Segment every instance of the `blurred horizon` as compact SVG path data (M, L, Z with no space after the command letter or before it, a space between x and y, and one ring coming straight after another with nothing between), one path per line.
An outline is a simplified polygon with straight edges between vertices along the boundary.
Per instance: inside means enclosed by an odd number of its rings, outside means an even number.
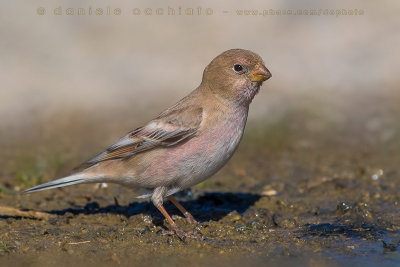
M233 48L249 49L260 55L274 76L264 84L250 107L249 126L263 128L280 121L288 114L298 113L305 118L312 114L318 118L315 122L304 119L306 125L333 124L346 128L356 128L361 133L366 130L384 131L387 140L398 134L398 117L400 56L395 53L400 45L399 22L395 7L400 7L400 3L395 1L372 2L356 1L349 2L305 1L301 3L275 0L266 2L250 1L245 4L240 1L199 1L184 4L178 1L132 2L126 1L114 2L102 1L73 3L65 1L4 2L1 10L0 71L2 86L0 93L0 145L5 148L0 156L15 150L30 147L37 149L56 144L58 139L85 146L88 142L103 143L104 148L114 140L149 120L196 88L200 83L203 70L212 59L223 51ZM243 15L238 15L236 11L299 10L363 10L363 15ZM177 12L180 7L184 10L202 8L202 15L155 15L156 10L172 8ZM121 15L77 15L79 9L121 9ZM65 14L70 7L76 13L71 16ZM61 8L62 15L54 15L54 10ZM152 15L144 15L145 9L152 9ZM205 14L207 8L212 10L212 15ZM46 11L43 15L38 14L40 8Z

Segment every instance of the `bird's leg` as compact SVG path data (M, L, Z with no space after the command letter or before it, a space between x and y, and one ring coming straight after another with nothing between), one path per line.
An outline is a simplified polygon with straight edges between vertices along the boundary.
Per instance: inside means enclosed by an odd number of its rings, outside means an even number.
M194 217L180 204L174 196L168 196L168 200L170 200L182 213L186 218L187 221L191 224L198 224L198 223Z
M165 209L163 205L161 204L162 205L158 205L157 207L159 210L165 217L168 221L172 228L174 233L183 241L184 241L185 237L197 238L197 237L194 233L188 232L186 232L179 228L176 224L172 219ZM164 234L172 234L172 232L170 231L164 231Z
M154 189L151 199L154 204L158 209L164 216L168 221L172 228L172 231L164 231L165 234L170 234L175 233L182 241L186 237L198 238L197 237L194 233L188 233L180 229L173 220L170 216L165 209L163 205L163 199L167 192L167 188L165 187L158 187Z

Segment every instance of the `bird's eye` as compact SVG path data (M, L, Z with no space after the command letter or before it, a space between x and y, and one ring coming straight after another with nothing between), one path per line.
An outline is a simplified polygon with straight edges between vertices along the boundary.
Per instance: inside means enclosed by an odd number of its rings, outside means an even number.
M235 64L233 67L233 68L235 72L239 72L243 71L244 67L243 69L243 66L239 64Z

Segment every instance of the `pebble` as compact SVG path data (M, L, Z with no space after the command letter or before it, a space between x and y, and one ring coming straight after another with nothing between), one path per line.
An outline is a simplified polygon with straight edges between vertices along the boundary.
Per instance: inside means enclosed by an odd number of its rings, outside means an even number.
M265 196L273 196L277 195L277 191L273 189L268 190L264 191L261 193L261 194Z

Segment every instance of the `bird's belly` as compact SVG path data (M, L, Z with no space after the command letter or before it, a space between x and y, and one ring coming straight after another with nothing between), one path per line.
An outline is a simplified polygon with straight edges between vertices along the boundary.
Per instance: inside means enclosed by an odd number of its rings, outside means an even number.
M208 178L222 168L231 157L235 151L242 137L247 117L247 112L244 112L228 119L209 129L207 129L197 136L192 138L186 142L173 147L163 148L151 151L138 155L139 162L151 162L143 167L142 171L136 172L134 179L130 179L126 182L132 186L150 188L155 188L161 186L166 186L170 188L178 188L183 189L197 184Z
M243 133L243 129L228 129L224 127L223 129L216 129L205 134L201 137L194 139L183 155L182 161L177 162L177 168L181 170L183 175L180 176L178 183L180 188L186 188L197 184L208 178L214 174L226 164L226 163L231 157L235 151L241 139Z
M164 165L163 169L167 171L169 177L170 187L187 188L197 184L210 177L223 167L233 154L238 146L243 134L247 116L247 112L237 115L219 124L215 127L206 130L198 136L191 139L182 145L172 148L167 149L165 160L161 165Z

